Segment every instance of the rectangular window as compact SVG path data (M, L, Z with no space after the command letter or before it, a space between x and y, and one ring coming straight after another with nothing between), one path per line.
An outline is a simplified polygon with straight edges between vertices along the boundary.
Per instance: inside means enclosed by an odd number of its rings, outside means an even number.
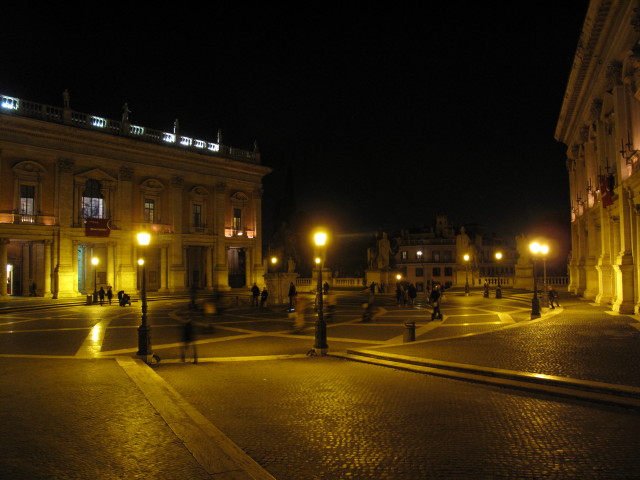
M432 261L435 262L439 262L440 260L440 252L438 251L433 251L432 254Z
M441 269L438 267L434 267L432 271L432 276L435 277L440 277Z
M82 218L94 218L99 219L103 218L104 210L104 203L102 198L82 197Z
M452 277L453 275L453 269L450 267L445 267L444 271L444 275L447 277Z
M423 275L423 268L416 268L416 274L415 272L416 277L422 277Z
M242 210L238 208L234 208L233 215L233 229L236 231L241 231L242 229Z
M451 262L452 260L452 252L448 250L447 250L443 252L443 261L446 262Z
M401 254L401 259L403 260L407 260L408 256L408 252L406 251L402 251Z
M31 185L20 185L20 214L25 215L35 215L35 186Z
M155 200L151 199L145 199L144 202L144 221L147 223L154 223L155 217Z
M193 226L198 227L202 226L202 205L197 204L193 204Z

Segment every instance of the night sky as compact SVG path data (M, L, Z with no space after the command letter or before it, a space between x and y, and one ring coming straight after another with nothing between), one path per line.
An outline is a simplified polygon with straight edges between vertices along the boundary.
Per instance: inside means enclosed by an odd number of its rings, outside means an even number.
M264 228L269 233L275 205L282 199L287 169L292 166L297 206L315 221L329 224L336 233L354 234L431 224L436 214L446 214L454 224L477 223L500 235L546 233L566 242L569 225L569 199L564 147L553 138L570 70L587 7L587 1L537 2L524 6L518 2L438 2L416 7L363 4L361 11L307 3L298 7L240 8L217 2L206 12L188 4L156 4L144 11L100 9L93 1L77 10L61 9L45 11L31 7L9 7L3 15L0 93L61 107L63 89L69 89L72 109L119 120L124 102L128 102L132 123L168 131L178 117L183 135L214 141L220 128L226 144L251 150L256 139L265 164L275 169L264 181Z

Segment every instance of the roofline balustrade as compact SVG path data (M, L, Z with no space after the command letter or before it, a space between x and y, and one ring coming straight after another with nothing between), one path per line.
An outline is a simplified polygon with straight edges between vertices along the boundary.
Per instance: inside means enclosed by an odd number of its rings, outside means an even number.
M212 156L224 157L255 164L260 164L260 153L241 149L213 142L193 138L176 134L172 132L166 132L132 124L127 121L117 121L97 116L74 111L70 109L51 106L28 101L0 94L0 113L10 115L32 118L108 134L125 137L165 146Z

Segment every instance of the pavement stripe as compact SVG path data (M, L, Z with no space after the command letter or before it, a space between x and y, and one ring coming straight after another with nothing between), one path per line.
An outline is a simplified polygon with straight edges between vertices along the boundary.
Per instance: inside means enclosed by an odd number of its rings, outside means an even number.
M95 325L92 328L89 334L81 346L76 353L76 357L95 357L99 356L103 343L106 330L112 319L103 319Z
M276 480L271 475L187 402L167 383L155 372L140 360L135 360L129 357L115 357L118 363L142 392L172 430L203 468L216 479L229 480Z

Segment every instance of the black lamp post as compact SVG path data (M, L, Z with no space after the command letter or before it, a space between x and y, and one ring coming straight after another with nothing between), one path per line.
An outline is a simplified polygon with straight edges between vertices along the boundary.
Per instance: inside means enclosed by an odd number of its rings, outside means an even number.
M469 297L470 291L470 289L468 279L469 264L470 256L466 253L463 258L465 262L465 295Z
M314 237L315 243L318 248L318 256L316 259L316 263L318 267L318 281L317 285L318 299L318 316L315 327L315 343L314 348L316 355L325 355L328 351L326 322L324 318L323 309L323 296L322 273L325 250L325 246L327 237L326 233L320 232L317 232Z
M96 257L92 257L91 262L93 266L94 280L94 289L92 297L92 302L97 304L97 266L99 263L99 259Z
M502 258L502 253L498 252L495 255L497 265L498 275L498 281L496 291L496 298L501 300L502 296L501 281L500 273L500 261Z
M533 294L532 303L531 318L538 318L541 316L540 311L540 305L537 290L536 262L536 256L540 251L540 245L537 241L530 244L530 251L534 254L533 259L533 286L534 290Z
M150 327L147 321L147 309L146 286L146 268L144 254L138 262L142 267L142 276L140 292L141 296L142 310L141 324L138 329L138 350L137 355L143 357L148 364L152 356L151 335ZM137 239L142 251L145 252L146 248L150 242L150 235L147 233L138 233Z

